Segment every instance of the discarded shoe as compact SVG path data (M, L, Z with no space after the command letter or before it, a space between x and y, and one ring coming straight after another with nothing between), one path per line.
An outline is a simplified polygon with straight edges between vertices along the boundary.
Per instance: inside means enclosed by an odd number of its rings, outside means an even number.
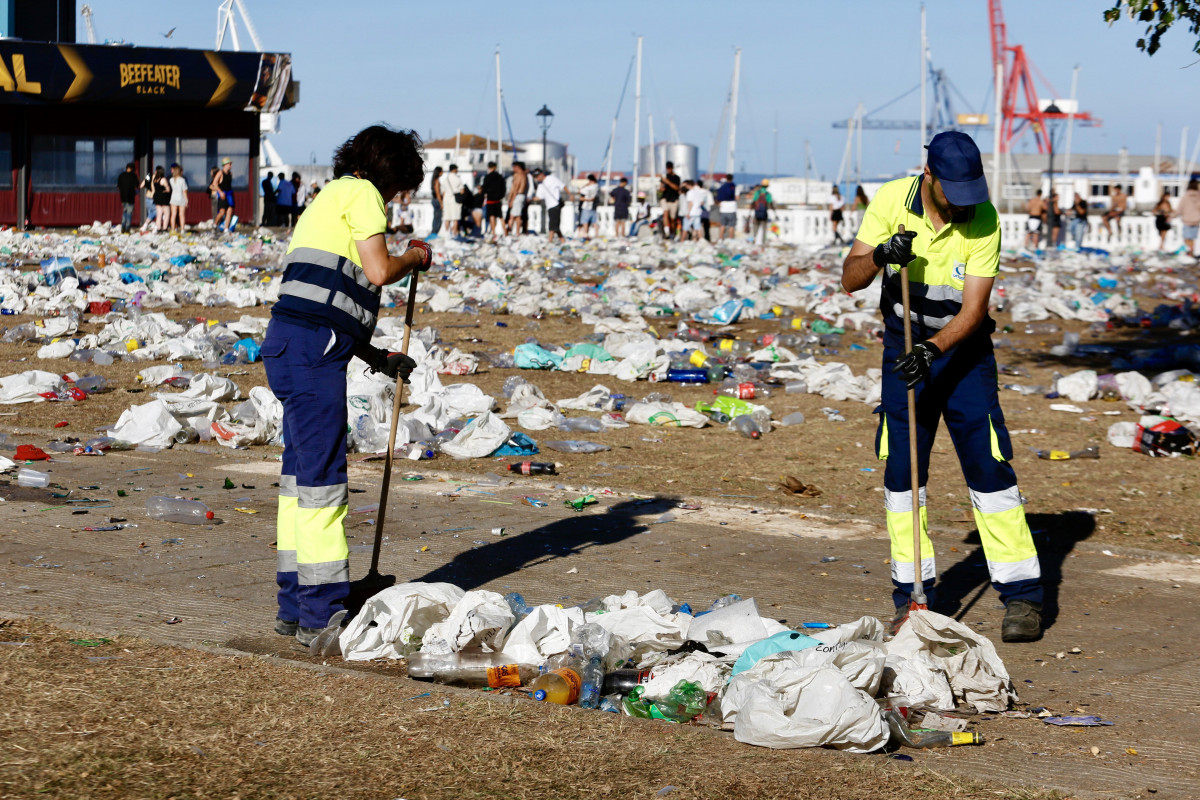
M294 621L286 621L277 617L274 628L275 632L280 635L287 636L294 636L298 628L298 622Z
M1040 639L1042 634L1041 605L1022 600L1013 600L1008 603L1006 611L1002 624L1001 635L1002 641L1007 643L1030 642Z
M297 626L295 633L295 637L301 646L308 647L322 632L324 628L310 628L301 626Z

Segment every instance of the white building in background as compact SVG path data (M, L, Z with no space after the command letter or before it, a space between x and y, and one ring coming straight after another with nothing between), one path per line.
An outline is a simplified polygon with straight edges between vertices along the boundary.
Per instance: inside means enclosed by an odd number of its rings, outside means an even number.
M542 147L541 140L517 143L515 157L512 142L504 142L499 149L495 141L475 134L459 133L454 136L432 140L424 143L426 177L418 196L427 196L430 192L430 177L435 167L440 166L445 172L451 164L457 165L459 174L468 185L475 187L486 172L486 166L489 161L496 161L500 172L507 178L511 176L513 160L523 160L530 171L542 164ZM548 169L566 182L570 179L575 163L574 157L569 154L567 144L547 140Z
M1109 195L1113 185L1121 185L1130 196L1128 207L1131 212L1148 212L1156 203L1165 189L1174 205L1189 179L1189 174L1180 175L1178 160L1164 155L1159 158L1156 166L1154 155L1132 155L1124 150L1116 154L1072 154L1069 175L1064 174L1065 154L1056 152L1054 160L1054 188L1063 204L1070 204L1076 191L1085 199L1093 210L1106 209L1110 204ZM1001 182L1003 186L999 205L1002 212L1023 210L1025 202L1040 188L1045 194L1049 191L1048 154L1012 154L1008 174L1005 178L1005 158L1001 162ZM985 174L991 182L993 174L992 155L988 152L984 157Z

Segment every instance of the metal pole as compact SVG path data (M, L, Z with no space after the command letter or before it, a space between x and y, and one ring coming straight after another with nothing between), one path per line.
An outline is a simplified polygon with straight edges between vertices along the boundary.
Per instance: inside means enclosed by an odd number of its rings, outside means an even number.
M1185 126L1182 130L1181 134L1180 151L1180 157L1177 166L1178 177L1180 184L1179 195L1182 196L1184 183L1184 177L1185 161L1187 154L1186 148L1188 137L1189 127Z
M636 203L640 177L640 116L642 69L642 51L643 37L638 36L636 51L636 73L634 127L633 145L634 149L633 170L633 198Z
M1155 150L1153 168L1156 185L1156 191L1158 191L1158 186L1160 169L1161 153L1162 131L1163 127L1161 121L1156 127L1156 133Z
M810 142L806 138L805 143L805 192L804 205L807 207L809 203L810 175L811 154L810 149Z
M542 167L543 173L547 173L547 138L548 128L543 127L542 146L543 144L542 155Z
M1075 114L1077 82L1080 68L1077 64L1073 71L1071 90L1071 101L1070 110L1068 118L1068 127L1065 148L1066 149L1063 174L1065 179L1069 176L1070 170L1072 143L1073 126Z
M734 173L738 101L738 95L740 76L740 70L741 48L736 48L733 76L733 82L731 98L731 114L730 131L726 165L726 174Z
M773 129L773 161L772 176L773 178L778 176L778 114L776 111Z
M856 131L857 145L856 168L856 185L861 184L862 139L862 135L864 115L863 103L859 102L857 113L858 121ZM846 195L849 196L849 191Z
M498 170L503 177L504 168L502 161L503 148L502 143L502 101L501 78L500 47L497 44L495 55L496 77L497 129L497 137L496 142L497 150L496 161Z
M998 209L1002 195L1002 185L1000 180L1001 170L1002 124L1003 73L1004 69L1003 61L997 61L994 66L995 72L995 116L993 120L994 129L993 142L993 175L992 198L993 205Z
M924 3L920 10L921 21L920 52L920 137L919 145L920 149L920 165L924 168L926 161L926 153L925 146L927 142L927 81L926 58L927 39L926 34L926 15Z

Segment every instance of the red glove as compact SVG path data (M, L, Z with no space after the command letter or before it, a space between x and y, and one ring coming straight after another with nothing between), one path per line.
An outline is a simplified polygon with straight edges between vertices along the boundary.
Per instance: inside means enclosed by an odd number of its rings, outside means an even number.
M433 252L431 246L423 240L417 239L410 239L406 252L413 250L419 250L422 255L421 261L416 268L421 271L426 271L431 267L433 258Z

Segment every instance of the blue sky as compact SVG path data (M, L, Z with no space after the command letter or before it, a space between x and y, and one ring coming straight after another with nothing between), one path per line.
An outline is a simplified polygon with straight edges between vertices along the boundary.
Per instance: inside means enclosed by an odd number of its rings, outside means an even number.
M647 142L646 115L653 112L656 138L666 138L672 116L681 140L698 145L705 170L728 89L735 45L743 48L737 170L773 173L776 125L779 174L803 174L804 140L810 140L816 171L831 179L840 165L846 132L830 127L862 102L869 112L919 83L919 3L908 0L724 0L610 0L604 3L530 0L506 3L379 0L244 0L267 50L291 52L302 88L300 105L283 115L282 132L272 140L288 161L328 163L333 147L361 127L380 120L436 137L453 136L456 129L495 135L493 52L500 45L505 101L517 140L540 137L533 114L545 103L556 114L549 138L567 142L582 168L599 168L637 34L644 35L642 143ZM1009 44L1022 44L1038 69L1066 97L1074 64L1080 64L1080 107L1103 119L1103 127L1075 130L1074 152L1154 152L1156 123L1163 123L1163 154L1178 156L1181 128L1191 125L1189 152L1200 129L1196 87L1200 74L1186 31L1173 30L1153 59L1133 47L1142 29L1127 19L1110 29L1101 17L1105 3L1086 0L1005 0ZM955 111L992 111L990 37L985 0L930 0L926 3L931 57L966 99ZM213 47L217 0L90 0L98 36L149 46ZM917 161L917 132L864 131L863 175L897 173ZM631 84L618 127L615 167L632 164L633 102ZM877 115L884 119L918 119L920 102L916 91ZM981 149L991 150L991 131L979 132ZM1015 151L1032 149L1028 136ZM160 34L176 27L169 43Z

